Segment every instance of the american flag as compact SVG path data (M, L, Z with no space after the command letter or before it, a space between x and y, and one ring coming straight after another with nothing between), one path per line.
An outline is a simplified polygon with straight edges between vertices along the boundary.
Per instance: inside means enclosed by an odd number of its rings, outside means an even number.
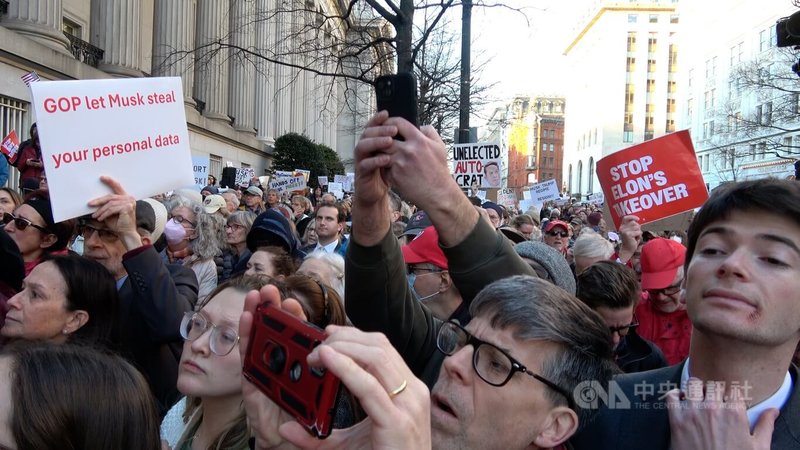
M36 74L35 70L27 73L21 77L22 81L27 85L25 86L30 86L31 83L34 82L40 81L40 77Z

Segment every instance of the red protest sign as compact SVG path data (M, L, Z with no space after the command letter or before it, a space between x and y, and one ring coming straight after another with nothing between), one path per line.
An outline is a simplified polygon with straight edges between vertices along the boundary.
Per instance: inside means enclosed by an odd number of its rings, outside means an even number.
M2 141L0 144L0 150L7 158L10 163L14 164L18 156L19 144L19 140L15 131L16 130L12 130Z
M597 174L616 227L619 229L623 215L633 214L640 218L640 223L645 223L664 218L701 206L709 196L694 151L688 131L680 131L626 149L607 156L597 162Z

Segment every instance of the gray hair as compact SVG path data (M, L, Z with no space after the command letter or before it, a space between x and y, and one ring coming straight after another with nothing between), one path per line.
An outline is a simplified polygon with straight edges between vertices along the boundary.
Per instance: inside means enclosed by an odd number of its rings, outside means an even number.
M614 253L614 248L612 243L595 232L585 229L576 239L573 246L573 254L575 257L596 258L609 259Z
M240 204L240 201L233 190L229 190L227 191L220 194L220 195L228 201L230 201L234 206L234 208L238 208ZM226 194L228 194L228 197L226 197Z
M256 214L250 211L236 211L231 213L227 220L227 223L234 223L245 227L246 233L250 233L249 232L256 218Z
M330 280L329 284L339 295L341 299L344 299L345 285L345 280L344 276L345 272L345 263L344 259L341 255L334 253L328 253L320 251L309 253L304 259L304 261L314 259L322 261L326 263L330 266L334 279Z
M472 317L486 319L492 328L511 331L515 339L522 341L544 341L557 344L559 348L556 354L542 362L541 375L571 394L581 382L596 381L605 387L616 371L612 356L612 339L607 326L599 315L566 291L538 278L530 276L514 276L491 283L478 293L470 307ZM589 422L593 410L575 406L573 401L573 407L582 426ZM547 395L554 405L566 405L566 399L554 389L546 389Z
M195 219L197 236L191 242L192 252L201 259L205 259L212 258L222 253L221 249L225 242L221 238L224 234L225 218L220 215L214 214L208 214L200 203L180 195L174 195L165 201L165 205L170 214L177 207L185 207L194 213Z

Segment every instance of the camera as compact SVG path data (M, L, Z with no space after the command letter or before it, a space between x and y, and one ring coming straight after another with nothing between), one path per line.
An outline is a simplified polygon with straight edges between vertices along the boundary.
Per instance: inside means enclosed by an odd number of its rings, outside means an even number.
M313 435L318 438L324 438L331 434L341 381L323 368L310 367L307 362L307 357L326 337L324 331L273 306L261 304L256 311L243 369L243 375L273 401L290 414Z

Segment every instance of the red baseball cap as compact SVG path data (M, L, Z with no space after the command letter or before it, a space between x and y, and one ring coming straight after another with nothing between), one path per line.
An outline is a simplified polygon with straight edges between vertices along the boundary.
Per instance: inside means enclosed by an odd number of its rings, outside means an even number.
M435 227L431 226L422 230L415 239L408 244L401 247L405 263L408 264L429 263L443 270L448 270L448 263L446 258L438 243L438 234Z
M549 232L554 228L558 226L563 228L565 231L569 231L569 226L567 223L560 220L550 220L545 227L544 231L545 233Z
M662 289L671 285L679 268L684 265L686 253L686 247L674 240L662 238L650 239L642 248L641 253L641 286L643 290L654 289Z

